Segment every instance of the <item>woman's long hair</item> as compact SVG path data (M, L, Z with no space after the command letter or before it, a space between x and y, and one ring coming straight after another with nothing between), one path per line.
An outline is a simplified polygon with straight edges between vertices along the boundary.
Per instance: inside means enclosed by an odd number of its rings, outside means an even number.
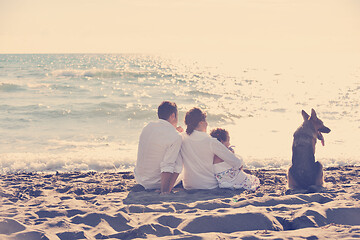
M206 117L206 113L202 112L199 108L196 108L194 107L186 113L185 119L185 123L187 126L186 133L190 136L201 121L205 121Z

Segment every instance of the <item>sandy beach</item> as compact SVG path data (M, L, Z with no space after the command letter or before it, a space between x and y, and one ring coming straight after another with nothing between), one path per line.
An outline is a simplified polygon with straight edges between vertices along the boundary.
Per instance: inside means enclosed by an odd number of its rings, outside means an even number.
M286 187L286 170L254 170L250 172L260 178L262 185L256 192L224 189L187 191L180 187L175 188L171 195L161 196L157 192L144 190L141 186L137 185L131 172L110 173L82 172L48 174L44 173L23 173L0 175L0 239L129 239L141 238L154 239L325 239L351 239L360 238L360 166L344 166L325 169L326 188L318 192L291 192Z

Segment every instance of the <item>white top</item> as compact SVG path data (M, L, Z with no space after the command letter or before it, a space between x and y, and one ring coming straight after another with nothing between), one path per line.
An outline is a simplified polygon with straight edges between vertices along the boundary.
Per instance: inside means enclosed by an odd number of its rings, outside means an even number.
M183 138L183 144L182 142L181 152L184 168L183 185L185 189L212 189L218 187L217 181L214 175L213 166L213 161L214 155L216 155L233 167L236 168L240 168L243 164L243 160L239 157L236 156L220 142L206 133L195 130L190 136L185 133L182 134Z
M241 170L238 168L234 168L227 163L225 162L221 162L213 165L214 173L216 176L217 174L217 180L219 184L230 183L234 184L243 182L246 178L246 174Z
M213 165L214 174L217 174L228 170L232 168L232 166L225 162L220 162L218 163Z
M182 169L182 162L180 157L179 159L179 152L181 148L182 140L181 135L176 131L175 127L165 120L159 119L158 121L149 123L142 131L139 141L137 160L134 172L135 178L137 182L147 189L153 189L160 188L161 182L161 172L168 172L172 173L175 172L180 173Z

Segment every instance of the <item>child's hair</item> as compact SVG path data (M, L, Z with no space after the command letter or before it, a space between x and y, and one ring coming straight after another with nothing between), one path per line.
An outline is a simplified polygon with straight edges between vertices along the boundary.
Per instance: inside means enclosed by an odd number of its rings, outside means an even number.
M187 126L186 132L188 135L192 134L192 133L201 121L205 121L206 117L206 113L202 112L199 108L196 108L194 107L186 113L185 119L185 123Z
M217 129L213 129L210 133L211 136L215 138L219 141L221 142L225 142L228 138L229 134L225 129L219 128L215 128Z

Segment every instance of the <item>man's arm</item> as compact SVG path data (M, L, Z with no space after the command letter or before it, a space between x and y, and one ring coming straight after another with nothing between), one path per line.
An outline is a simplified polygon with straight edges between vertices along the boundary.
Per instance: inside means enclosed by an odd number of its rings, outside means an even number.
M160 188L161 194L165 193L169 193L170 191L170 181L172 174L173 173L167 172L162 172L161 175L161 190Z
M161 193L169 193L172 189L177 178L182 169L182 159L180 155L180 151L182 142L182 138L179 134L179 137L175 139L175 140L167 149L163 160L160 165L161 171Z
M172 144L170 144L166 151L164 158L160 165L161 171L161 192L170 192L176 179L178 175L179 174L175 172L180 170L178 170L179 167L181 172L181 167L176 165L180 165L177 162L179 156L179 152L181 147L182 139L180 135ZM172 185L171 185L170 181L172 181ZM177 174L173 176L172 177L173 174ZM180 164L182 163L181 161Z
M181 148L182 140L181 136L179 136L175 139L174 139L172 143L168 145L163 159L161 163L160 164L161 172L167 172L171 173L174 172L174 168Z
M179 173L174 172L171 177L170 180L170 193L171 191L174 187L176 181L179 175Z
M166 194L171 192L172 188L173 188L177 178L179 174L179 173L162 172L161 175L161 194Z

